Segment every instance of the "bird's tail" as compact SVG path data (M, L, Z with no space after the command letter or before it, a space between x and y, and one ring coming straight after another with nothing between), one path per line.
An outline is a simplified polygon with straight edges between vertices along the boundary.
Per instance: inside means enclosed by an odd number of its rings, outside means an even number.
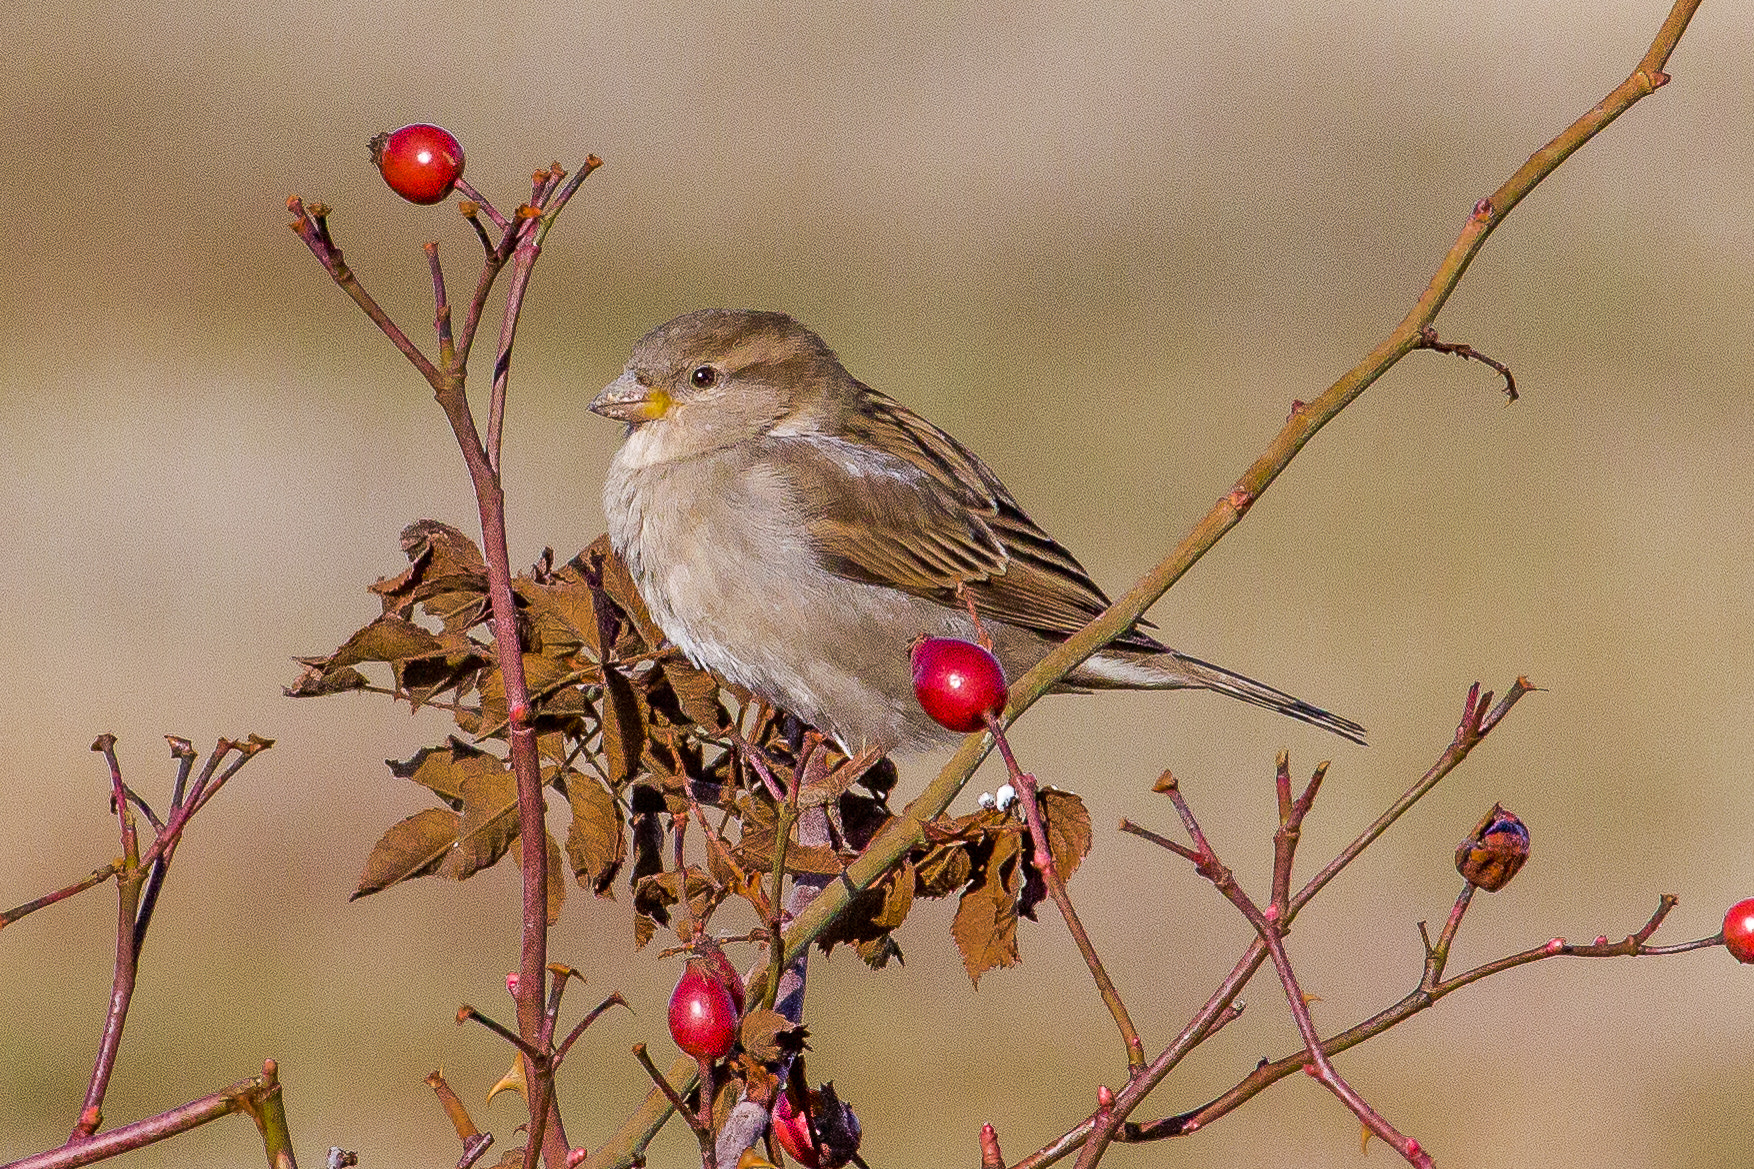
M1204 688L1270 709L1323 729L1361 745L1366 745L1365 727L1280 690L1237 673L1173 650L1146 652L1123 650L1118 652L1112 649L1089 660L1067 680L1077 687L1159 689Z

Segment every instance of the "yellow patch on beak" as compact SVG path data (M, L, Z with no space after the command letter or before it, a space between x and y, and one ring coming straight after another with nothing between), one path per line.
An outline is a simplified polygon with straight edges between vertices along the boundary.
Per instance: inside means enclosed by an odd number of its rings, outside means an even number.
M590 404L589 410L602 416L632 424L648 422L665 417L670 411L674 403L671 395L661 389L643 386L629 377L623 377L604 389Z

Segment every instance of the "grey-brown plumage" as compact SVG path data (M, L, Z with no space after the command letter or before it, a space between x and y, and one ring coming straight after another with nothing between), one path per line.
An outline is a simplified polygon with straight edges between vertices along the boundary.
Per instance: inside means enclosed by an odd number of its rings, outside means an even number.
M1033 522L990 469L950 435L850 375L820 337L782 313L708 309L680 316L639 340L622 375L593 399L592 411L629 424L628 436L612 463L603 496L611 536L660 628L692 659L833 736L847 749L920 747L952 737L923 713L913 699L908 648L920 635L972 637L973 627L958 589L975 604L1009 677L1017 677L1109 604L1077 559ZM1068 676L1068 688L1207 688L1276 710L1362 743L1364 728L1271 687L1176 652L1135 628Z

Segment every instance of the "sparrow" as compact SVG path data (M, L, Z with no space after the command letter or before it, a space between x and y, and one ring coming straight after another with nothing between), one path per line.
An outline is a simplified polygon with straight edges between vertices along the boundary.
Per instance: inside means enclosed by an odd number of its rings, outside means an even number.
M705 309L674 318L639 339L621 375L593 398L590 411L627 424L626 438L612 459L603 494L610 538L660 629L690 660L834 738L848 752L927 748L955 738L924 713L913 696L909 648L920 637L988 638L1008 677L1017 677L1110 605L1109 600L1074 556L1033 521L987 464L949 434L851 375L820 336L781 312ZM1365 728L1272 687L1173 650L1135 626L1066 676L1060 690L1206 688L1289 715L1362 744Z

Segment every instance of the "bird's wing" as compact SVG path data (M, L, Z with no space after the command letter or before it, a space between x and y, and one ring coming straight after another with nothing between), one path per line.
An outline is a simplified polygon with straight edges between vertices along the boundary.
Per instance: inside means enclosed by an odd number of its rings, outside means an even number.
M803 499L807 527L828 569L847 578L887 586L957 607L959 585L983 616L1021 626L1056 640L1069 636L1108 606L1109 601L1075 558L1030 519L996 476L978 457L926 420L878 392L862 386L865 399L849 420L844 437L801 436L769 439ZM1135 630L1116 642L1137 649L1161 649L1156 641Z

